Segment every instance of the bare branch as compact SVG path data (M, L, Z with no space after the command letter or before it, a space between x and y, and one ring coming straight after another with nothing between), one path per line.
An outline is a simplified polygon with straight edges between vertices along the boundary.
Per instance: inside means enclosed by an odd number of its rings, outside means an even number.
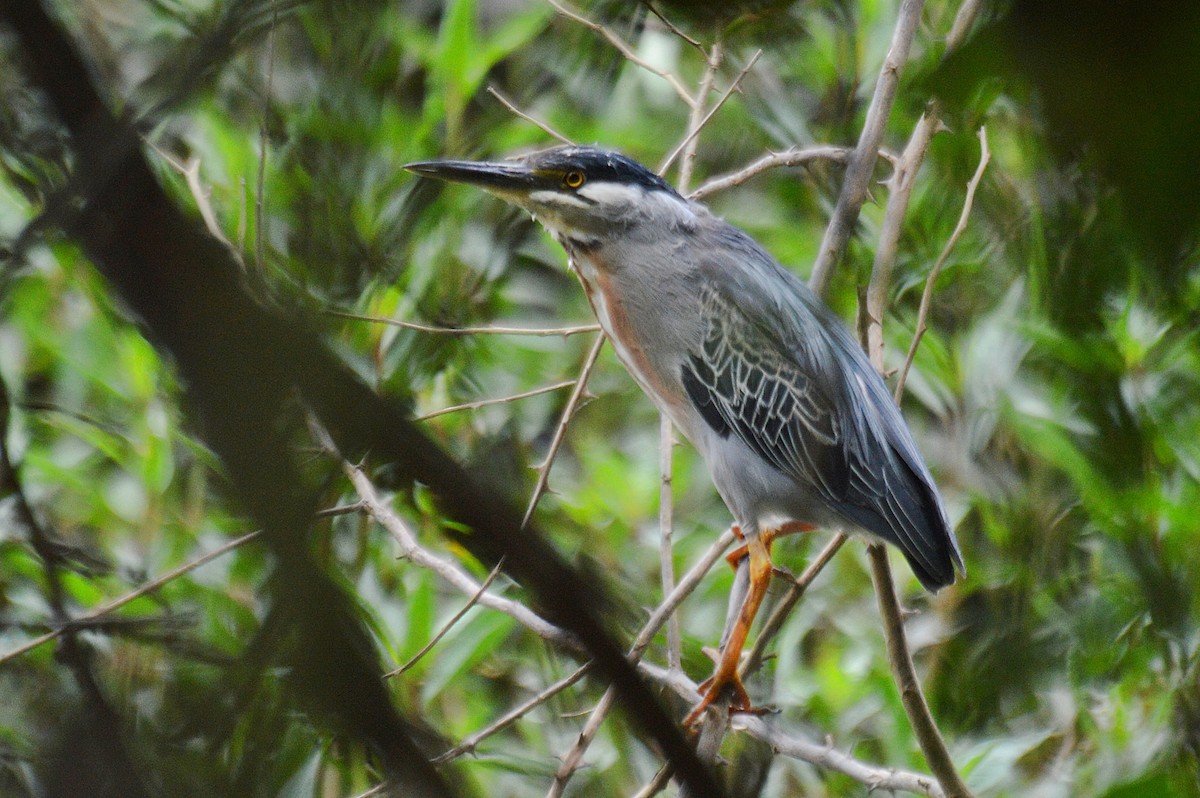
M792 731L785 731L776 722L750 715L738 714L732 718L731 727L733 731L744 733L769 745L778 753L830 770L841 773L866 785L873 790L910 792L937 798L942 798L943 793L937 782L931 776L870 765L834 749L828 744L815 743ZM685 674L643 662L639 664L639 672L674 692L689 703L695 703L699 698L697 687Z
M504 598L480 589L480 584L451 560L434 555L420 546L407 524L380 499L374 485L362 469L344 461L343 468L358 494L367 513L397 540L401 550L401 555L420 567L431 571L465 594L471 596L478 594L478 604L510 616L540 637L569 650L580 652L580 646L573 636L542 618L519 602Z
M699 200L710 195L742 184L762 173L776 168L797 166L818 160L828 160L840 163L846 163L853 152L851 148L837 146L822 145L809 147L794 147L779 153L772 153L762 157L738 171L710 180L688 195L690 199Z
M483 740L508 727L528 713L579 681L590 669L590 664L585 664L566 677L552 684L524 703L516 707L485 728L470 735L459 744L434 758L433 763L441 764L452 760L464 754L473 752Z
M534 125L552 137L567 145L573 145L573 141L553 128L547 123L532 116L521 110L509 99L493 86L489 85L486 90L511 112Z
M895 391L896 400L898 403L905 389L907 377L913 363L917 349L923 336L927 329L927 321L934 285L950 253L965 230L973 205L975 194L990 160L990 154L985 127L981 127L978 134L980 140L981 154L977 169L968 183L962 211L955 228L926 280L918 312L916 327L903 365L900 370Z
M333 310L325 310L325 314L347 319L384 324L427 333L464 336L469 335L522 335L547 337L560 336L564 337L583 333L600 331L599 324L587 324L556 328L532 328L497 326L459 327L442 327L377 316L357 314Z
M86 625L111 613L139 598L155 591L172 581L209 562L261 536L261 531L253 531L225 543L213 550L179 567L172 570L128 593L83 615L73 619L72 621L34 639L0 657L0 665L16 657L55 639L75 625Z
M703 45L696 39L690 36L684 32L657 9L654 4L649 2L645 5L653 15L670 31L698 50L708 59L708 55L704 53Z
M931 114L932 108L920 118L914 129L909 141L895 166L889 185L890 191L866 296L866 346L869 352L883 347L882 322L903 225L916 178L938 125L937 117Z
M609 687L604 693L583 727L570 750L561 757L561 763L545 798L561 798L569 780L582 763L583 757L600 726L611 710L616 700L614 688Z
M557 0L546 0L560 14L600 34L629 61L667 81L683 101L691 108L699 101L691 95L678 77L669 71L655 66L638 55L632 47L608 28L591 20Z
M694 159L698 144L698 133L708 117L701 118L705 111L705 107L723 57L723 51L720 41L716 40L709 54L705 55L706 67L697 94L697 101L691 110L685 139L678 146L684 148L684 160L680 167L677 183L677 190L684 193L689 186L694 166ZM658 171L659 175L664 175L673 157L673 154Z
M496 398L485 399L447 407L416 416L414 420L421 421L455 412L478 409L488 406L511 403L520 400L556 391L574 385L577 380L567 380L555 384L508 396Z
M965 0L960 6L946 40L946 52L948 53L956 49L961 45L974 22L983 4L981 0Z
M883 622L889 660L906 714L928 763L948 798L973 798L972 794L959 776L928 706L918 679L907 642L902 613L896 592L886 550L881 543L868 544L868 551L878 604Z
M632 796L632 798L650 798L665 789L669 783L673 772L669 765L664 765L645 786Z
M383 675L384 679L403 674L410 669L426 655L457 623L471 608L477 604L480 598L488 589L500 573L504 563L503 557L501 558L475 593L455 614L430 640L426 645L406 662L399 667Z
M240 252L228 239L221 228L211 204L210 192L202 185L199 175L200 159L193 155L185 164L152 142L146 140L147 145L183 176L207 230L217 240L224 245L243 270L245 265Z
M604 335L600 335L596 339L584 362L574 388L562 413L546 456L542 463L537 467L538 476L521 525L527 525L547 487L550 469L565 438L566 431L578 407L586 389L586 384L606 339Z
M688 136L670 153L658 170L660 174L665 171L685 147L689 145L713 116L737 89L741 81L762 55L762 50L758 50L735 79L730 86L718 101L708 112L696 128L689 132ZM688 176L690 177L690 168Z
M935 779L926 775L870 765L845 754L828 743L820 744L783 731L778 725L759 717L741 715L733 717L732 724L734 730L742 731L771 746L775 752L830 770L839 772L866 785L872 793L879 791L884 793L900 791L939 798L945 795Z
M920 21L924 0L903 0L888 53L884 60L858 143L848 164L837 203L826 231L810 279L810 285L819 296L824 296L834 269L846 250L863 203L867 197L875 162L898 86L900 73L907 59L911 44Z

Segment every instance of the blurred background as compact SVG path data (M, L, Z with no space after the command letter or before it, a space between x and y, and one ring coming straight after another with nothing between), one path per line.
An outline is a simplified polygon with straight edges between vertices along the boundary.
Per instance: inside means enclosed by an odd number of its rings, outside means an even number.
M1200 541L1199 136L1200 7L1170 3L983 3L960 47L946 51L959 3L929 0L905 67L882 147L898 155L932 99L942 124L917 175L902 230L883 327L888 367L901 367L915 331L923 285L957 224L985 130L992 155L964 233L940 273L902 407L945 498L967 562L967 578L934 598L895 560L914 656L937 721L967 782L980 796L1200 796L1200 684L1198 680ZM423 429L520 508L527 503L595 333L539 336L413 329L345 314L445 328L560 328L594 322L562 252L528 217L474 190L415 180L401 165L430 157L498 158L555 142L487 89L575 141L616 148L655 168L687 134L690 110L666 79L626 59L604 35L539 0L241 0L82 0L46 3L86 55L111 108L137 124L160 181L197 223L221 232L263 300L308 316L365 382L420 414L558 387L533 395L432 416ZM56 536L66 607L83 616L255 528L226 490L224 470L186 419L178 377L74 243L37 219L60 205L73 171L64 133L23 72L15 38L0 28L0 247L10 256L0 279L0 376L6 388L8 472L0 518L0 796L43 796L72 745L81 687L50 642L7 657L56 623L47 577L18 517L16 486ZM119 713L129 747L154 795L357 796L381 782L373 757L299 709L273 659L265 588L275 566L253 539L83 626L99 688ZM692 188L787 148L856 144L897 19L896 0L747 1L725 5L592 3L577 9L694 93L716 42L721 52L711 103L763 52L698 136ZM602 352L533 518L564 554L599 575L620 600L616 622L632 634L659 600L659 415L607 349ZM773 644L750 692L782 710L778 720L876 765L927 772L890 677L863 543L853 539L818 578ZM388 689L435 756L578 668L579 663L506 615L475 606ZM398 555L394 541L366 516L350 512L319 523L315 555L354 595L387 670L418 653L470 597ZM804 278L809 274L845 171L836 160L816 159L707 196L704 201ZM544 792L604 685L584 679L446 768L466 795L525 796ZM725 751L733 795L866 795L860 782L763 749L733 734ZM684 443L673 450L674 567L687 569L731 521L696 453ZM623 716L606 721L567 795L632 796L660 763ZM850 325L870 276L890 192L886 157L828 299ZM694 680L708 675L733 575L722 563L680 609L684 669ZM373 475L424 547L485 579L488 570L439 534L444 522L427 490L402 484L385 469ZM301 448L329 508L358 501L337 461ZM778 544L775 561L797 574L833 533L828 530ZM493 588L519 602L528 597L502 576ZM662 637L646 657L664 663Z

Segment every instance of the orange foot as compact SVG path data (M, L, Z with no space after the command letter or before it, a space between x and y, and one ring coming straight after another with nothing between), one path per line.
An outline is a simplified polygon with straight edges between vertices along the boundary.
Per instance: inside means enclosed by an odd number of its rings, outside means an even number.
M772 570L772 566L768 549L769 538L765 541L763 535L755 535L747 540L745 544L749 558L749 588L731 632L722 650L713 675L699 686L703 698L688 714L682 722L685 727L694 725L708 708L728 689L733 691L730 712L756 712L740 678L739 669L741 655L749 631L766 592Z

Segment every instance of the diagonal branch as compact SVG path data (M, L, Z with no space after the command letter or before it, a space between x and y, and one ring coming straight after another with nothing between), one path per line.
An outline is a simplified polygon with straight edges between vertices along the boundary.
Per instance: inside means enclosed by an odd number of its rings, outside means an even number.
M762 157L740 170L708 181L687 195L690 199L697 200L742 184L756 176L772 169L798 166L820 160L827 160L839 163L847 163L853 152L852 148L826 145L806 147L793 147L779 153L771 153Z
M516 394L495 398L483 399L443 408L416 416L414 420L421 421L456 412L479 409L500 404L508 404L512 402L553 392L576 384L577 380L567 380Z
M560 14L600 34L628 60L638 66L666 80L682 100L691 108L703 99L693 98L678 76L667 70L661 69L638 55L631 46L604 25L593 21L558 0L546 0L550 5Z
M545 458L537 467L538 477L528 503L521 526L527 526L541 498L547 490L549 474L553 463L564 440L567 429L582 400L588 380L606 339L605 335L599 335L596 339L585 360L572 392L562 413Z
M839 196L830 221L826 229L810 279L810 285L819 296L825 296L834 269L846 251L863 203L866 199L878 151L899 84L900 73L908 57L909 50L920 21L924 0L903 0L889 50L884 60L858 143L848 164Z
M926 280L919 308L915 330L904 363L899 372L895 393L897 403L903 394L906 384L907 377L913 363L917 349L923 336L927 329L927 320L932 298L933 287L949 255L964 231L973 207L974 197L990 159L990 154L985 127L981 127L978 134L980 140L981 154L977 169L968 183L962 211L955 228Z

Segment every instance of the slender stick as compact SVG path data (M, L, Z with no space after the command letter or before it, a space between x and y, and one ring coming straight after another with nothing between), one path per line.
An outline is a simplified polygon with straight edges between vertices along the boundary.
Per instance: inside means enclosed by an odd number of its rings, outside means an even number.
M968 183L962 211L956 226L929 275L926 280L918 312L916 327L903 365L900 370L895 391L896 402L899 402L905 388L908 375L914 360L917 349L926 330L934 285L950 253L965 230L973 205L975 195L991 156L988 144L985 126L981 127L978 134L980 140L981 154L977 169Z
M565 327L545 328L531 328L502 326L446 327L436 326L384 317L329 310L325 310L327 315L354 320L384 324L427 333L462 336L471 335L508 335L549 337L558 336L564 337L583 333L600 331L599 324L584 324Z
M478 595L477 601L481 605L508 615L541 637L567 649L578 651L580 646L571 635L547 621L519 602L480 590L480 584L470 575L449 559L436 556L420 546L408 525L381 500L374 485L362 469L347 462L343 462L343 469L358 494L366 512L389 533L399 545L403 556L419 566L431 571L468 596Z
M741 81L762 55L762 51L758 50L735 79L717 103L711 108L695 130L689 133L687 137L669 154L660 167L659 172L664 172L683 150L688 146L703 127L723 105L738 87ZM686 189L680 188L681 192Z
M903 0L889 50L884 60L858 143L847 167L840 194L824 236L810 279L810 285L818 295L825 296L833 270L841 259L848 245L862 205L866 199L874 166L899 83L900 73L908 57L909 50L920 21L924 0Z
M769 153L745 167L732 173L712 179L699 187L688 195L690 199L699 200L710 195L743 184L756 176L772 169L797 166L820 160L827 160L839 163L846 163L854 151L850 148L837 146L821 145L809 147L793 147L779 153Z
M434 758L433 763L441 764L452 760L464 754L473 752L482 741L511 725L528 713L579 681L590 669L590 664L585 664L567 676L540 691L537 695L506 713L500 718L481 730L470 735L457 745Z
M156 591L168 583L213 560L261 536L261 531L253 531L225 543L212 551L170 571L122 596L74 619L69 623L31 640L19 647L0 656L0 666L16 657L55 639L75 625L87 624L105 616L141 597Z
M417 416L413 420L422 421L443 415L466 410L473 410L500 404L506 404L556 391L576 384L576 380L568 380L528 391L503 397L486 399L446 407Z
M534 125L552 137L567 145L575 144L572 140L562 134L545 122L536 118L521 110L509 99L493 86L488 86L486 90L511 112Z
M666 80L685 103L690 107L694 107L698 101L688 91L678 76L654 65L639 56L632 47L608 28L591 20L557 0L546 0L560 14L600 34L628 60L640 67Z
M903 152L896 164L889 185L889 196L881 228L870 279L866 294L867 315L866 320L866 345L869 351L882 346L882 323L905 217L916 178L938 126L936 117L927 112L918 121Z
M502 557L474 594L468 600L430 640L430 641L406 662L397 668L384 674L383 678L389 678L400 675L409 670L440 642L444 637L468 611L478 603L480 598L488 589L500 573L505 562Z
M545 459L537 468L538 477L522 521L523 526L528 524L540 500L547 488L551 467L564 440L568 426L578 408L585 391L587 382L606 339L604 335L599 335L596 339L584 362L574 388L561 415Z

